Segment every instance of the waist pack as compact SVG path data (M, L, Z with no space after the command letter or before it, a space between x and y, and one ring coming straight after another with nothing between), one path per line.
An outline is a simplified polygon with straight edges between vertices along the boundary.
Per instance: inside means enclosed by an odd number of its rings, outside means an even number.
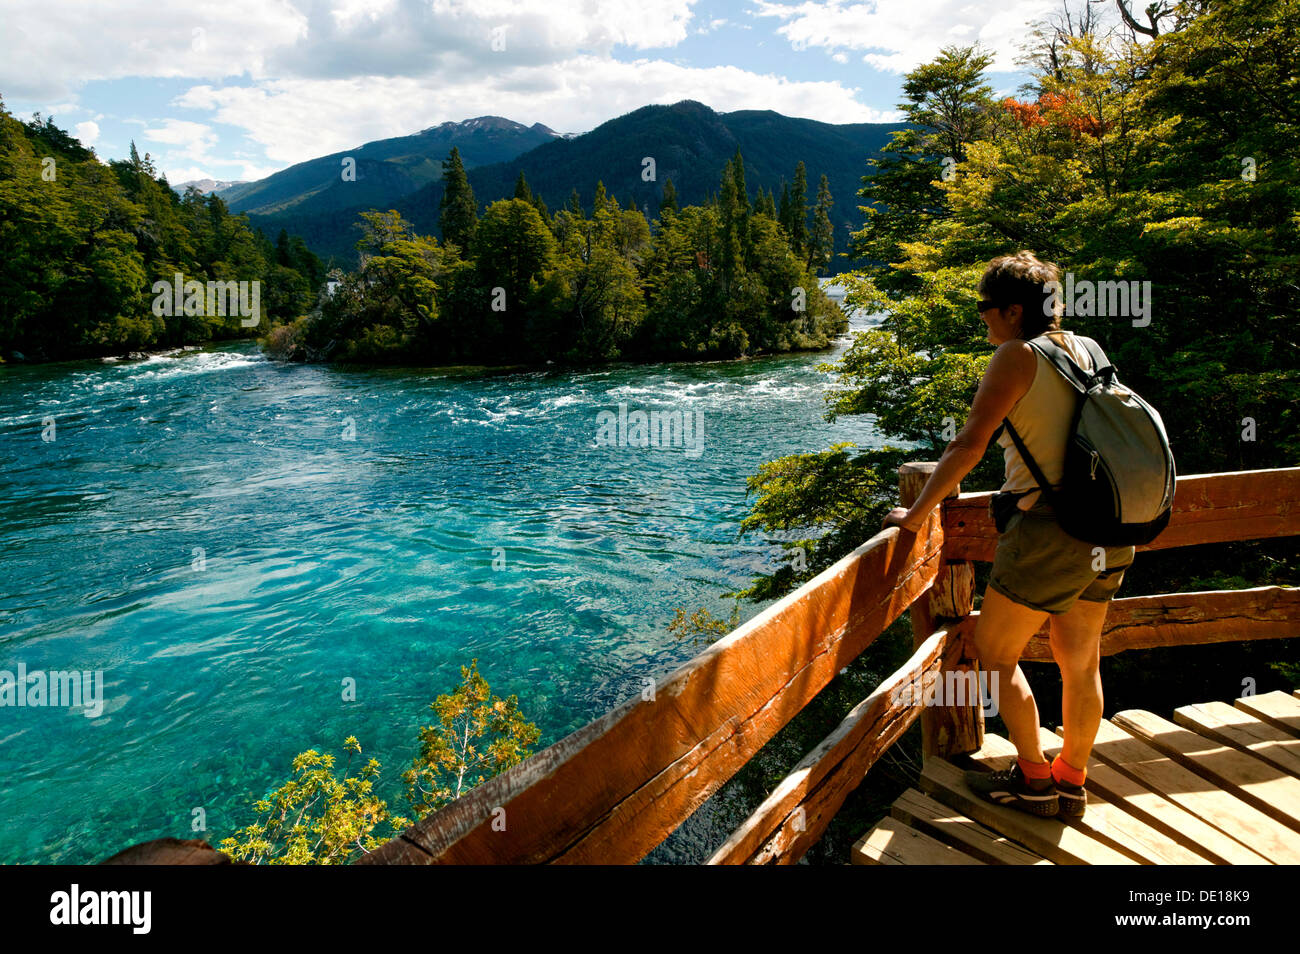
M1176 468L1161 416L1132 390L1120 385L1113 367L1098 344L1090 338L1074 336L1092 358L1094 371L1084 370L1067 351L1043 335L1027 342L1046 357L1079 394L1066 445L1063 478L1059 488L1052 487L1008 418L1002 423L1064 530L1079 540L1105 546L1128 546L1152 542L1167 525L1172 511Z

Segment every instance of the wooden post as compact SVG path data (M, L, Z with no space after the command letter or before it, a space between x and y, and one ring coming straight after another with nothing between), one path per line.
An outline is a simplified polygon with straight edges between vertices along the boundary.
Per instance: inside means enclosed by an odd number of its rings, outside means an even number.
M914 647L919 647L942 622L962 620L974 610L974 575L972 563L965 561L950 561L945 558L939 569L938 577L929 592L913 602L909 610L914 636ZM977 751L982 745L984 733L983 708L976 688L971 701L957 706L947 699L943 705L925 707L921 716L924 756L948 756ZM904 463L899 469L900 500L903 506L911 507L937 465L933 462ZM941 673L945 690L956 684L945 674L956 670L961 657L960 643L956 641L944 658ZM961 492L958 486L945 499L953 499Z

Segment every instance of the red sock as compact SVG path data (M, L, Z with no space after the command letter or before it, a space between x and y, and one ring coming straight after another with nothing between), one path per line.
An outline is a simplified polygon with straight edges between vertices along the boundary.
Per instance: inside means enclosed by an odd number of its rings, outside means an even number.
M1052 778L1051 766L1049 762L1029 762L1021 758L1017 757L1017 761L1025 778L1031 780L1040 780Z
M1084 785L1086 777L1086 769L1075 768L1058 755L1052 762L1050 767L1054 780L1063 781L1071 785L1080 786Z

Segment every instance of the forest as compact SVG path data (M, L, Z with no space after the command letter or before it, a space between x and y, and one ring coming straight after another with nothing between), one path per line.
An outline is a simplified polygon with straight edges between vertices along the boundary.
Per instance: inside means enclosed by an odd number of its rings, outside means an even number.
M715 359L824 348L847 327L847 318L820 288L815 272L830 263L833 247L830 188L822 175L814 205L808 202L806 168L801 161L779 201L769 190L750 195L740 152L725 163L717 192L706 205L678 207L671 178L665 181L658 216L650 223L638 208L625 208L597 182L590 210L583 207L576 186L567 205L551 213L520 172L513 198L493 201L481 215L456 148L445 162L439 224L443 239L419 235L397 210L362 212L361 267L353 273L332 273L339 283L311 314L270 332L267 353L286 359L417 365Z
M128 159L104 163L67 132L38 114L25 123L12 116L0 103L0 240L6 253L0 263L0 360L43 361L128 354L155 348L180 346L249 335L238 316L180 313L170 317L154 314L152 284L182 275L186 281L260 281L261 326L297 315L310 306L324 277L324 265L300 239L281 231L274 242L250 227L246 216L231 215L222 199L192 188L179 197L146 154L141 158L133 142Z

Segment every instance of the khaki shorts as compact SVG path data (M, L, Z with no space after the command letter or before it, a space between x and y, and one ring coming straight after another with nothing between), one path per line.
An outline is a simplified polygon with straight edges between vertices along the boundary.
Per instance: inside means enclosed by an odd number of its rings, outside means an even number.
M1134 547L1100 547L1071 536L1061 529L1049 509L1036 508L1013 515L998 540L989 586L1010 600L1033 609L1059 615L1071 609L1077 599L1094 602L1106 602L1113 599L1135 554Z

